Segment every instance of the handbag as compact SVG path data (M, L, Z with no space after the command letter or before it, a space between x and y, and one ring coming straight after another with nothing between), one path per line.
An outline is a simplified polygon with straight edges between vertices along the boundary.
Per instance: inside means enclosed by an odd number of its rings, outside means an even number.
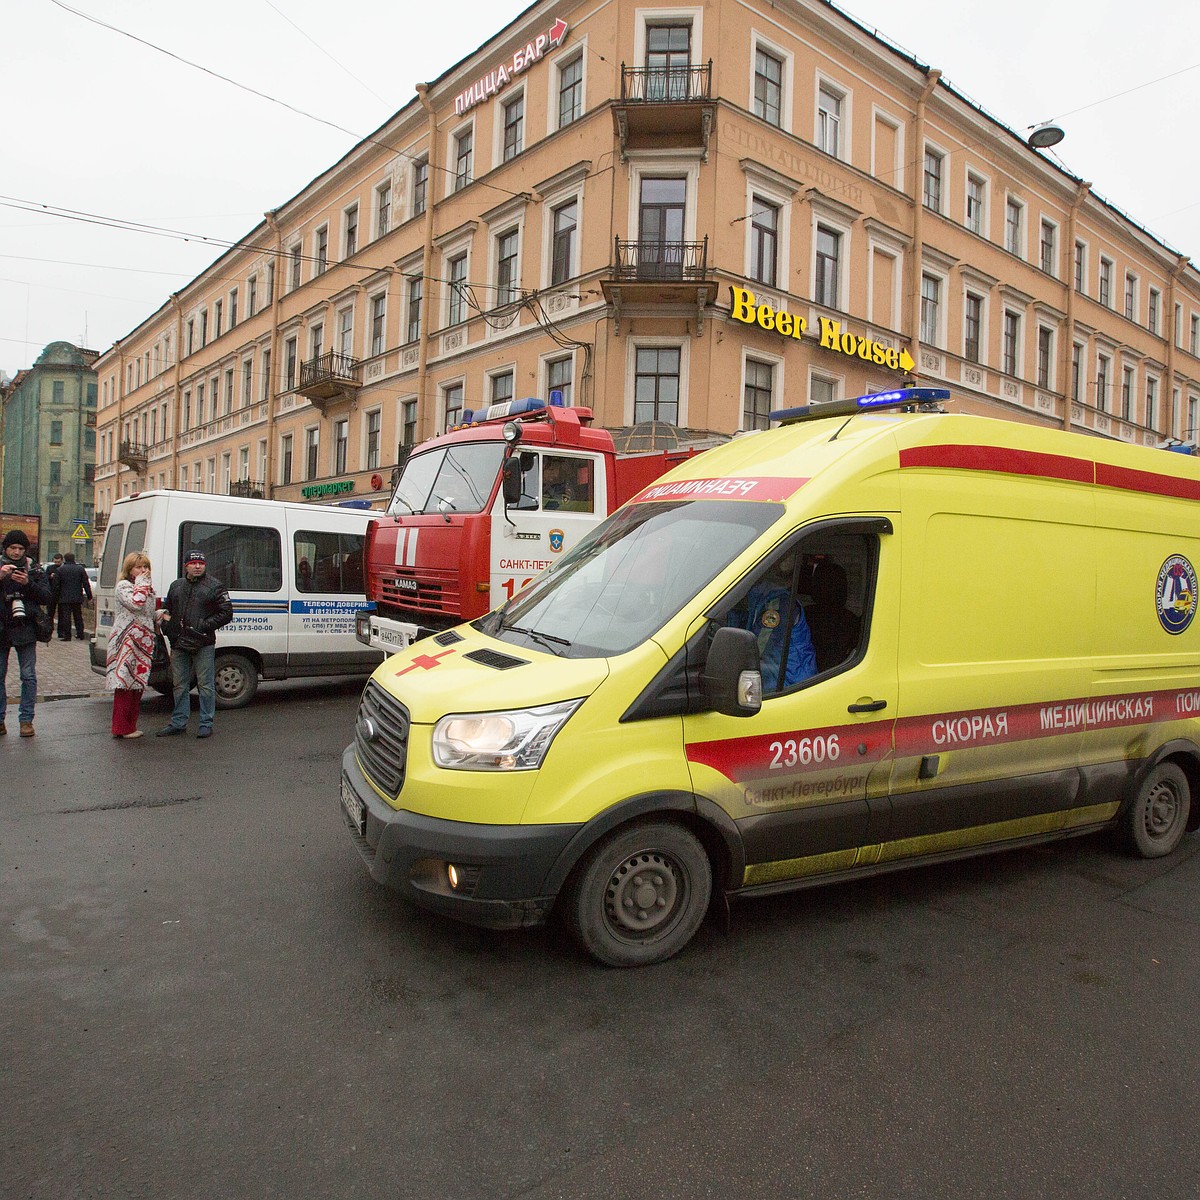
M49 613L44 607L38 604L31 605L32 613L32 620L37 640L44 643L49 643L53 635L53 623Z

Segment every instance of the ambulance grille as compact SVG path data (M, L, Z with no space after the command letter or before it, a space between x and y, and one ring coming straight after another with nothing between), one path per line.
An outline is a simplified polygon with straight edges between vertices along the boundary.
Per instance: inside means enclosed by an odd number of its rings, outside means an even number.
M451 629L444 632L433 639L437 645L448 646L464 640L462 635L458 634L455 630Z
M467 653L465 657L470 660L498 670L504 670L528 664L528 660L524 660L491 650L478 650Z
M410 721L406 708L373 680L368 682L360 702L355 738L358 762L365 775L389 796L398 796L404 781Z

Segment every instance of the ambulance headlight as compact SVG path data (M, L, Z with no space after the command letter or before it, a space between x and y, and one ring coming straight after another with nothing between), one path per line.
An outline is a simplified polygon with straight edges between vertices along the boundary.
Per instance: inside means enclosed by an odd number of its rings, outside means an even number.
M527 770L539 767L555 736L583 700L577 699L526 709L492 713L451 714L441 719L434 728L432 743L434 760L440 767L465 770Z

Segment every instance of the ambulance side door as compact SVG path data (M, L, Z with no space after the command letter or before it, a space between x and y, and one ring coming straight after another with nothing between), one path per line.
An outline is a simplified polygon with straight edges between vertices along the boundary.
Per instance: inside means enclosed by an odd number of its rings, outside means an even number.
M684 717L685 749L696 795L715 802L737 823L745 853L745 876L730 881L731 887L771 887L873 864L888 833L890 813L887 795L897 694L896 658L899 543L892 516L824 519L784 541L709 613L710 621L751 629L759 642L764 684L762 709L752 717L735 717L706 711ZM779 639L786 631L811 643L813 674L796 682L797 655ZM780 561L792 558L791 608L781 589Z

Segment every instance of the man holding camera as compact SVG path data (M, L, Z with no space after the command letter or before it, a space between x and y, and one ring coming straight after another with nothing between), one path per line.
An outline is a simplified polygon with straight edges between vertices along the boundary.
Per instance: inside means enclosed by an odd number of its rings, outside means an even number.
M169 724L156 732L159 737L185 734L190 714L190 693L193 671L197 682L200 714L197 738L211 738L215 709L215 631L232 620L234 611L227 591L222 583L206 573L206 559L202 552L193 549L186 557L184 578L175 580L169 587L165 605L156 617L171 646L171 669L175 707Z
M20 676L20 700L18 714L21 738L34 737L34 718L37 689L36 668L37 631L33 606L48 603L50 591L44 572L28 558L29 539L20 529L5 533L0 558L0 735L6 734L7 694L5 680L12 648L17 652Z

